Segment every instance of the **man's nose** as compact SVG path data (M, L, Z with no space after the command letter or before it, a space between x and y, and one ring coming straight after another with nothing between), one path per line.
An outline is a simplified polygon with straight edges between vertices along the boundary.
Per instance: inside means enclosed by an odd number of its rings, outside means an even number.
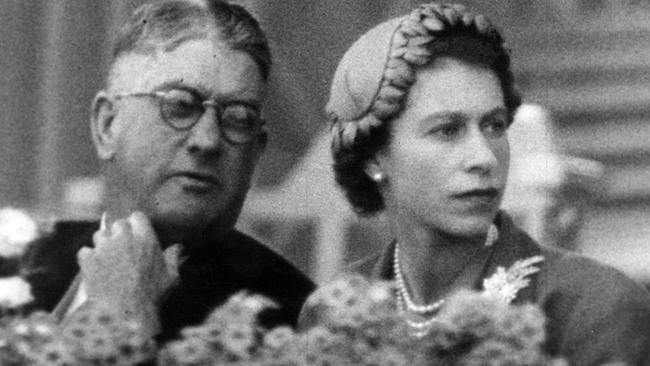
M187 142L188 146L191 150L206 151L210 151L218 149L222 141L218 118L214 107L208 106L195 125L191 128Z
M466 142L464 145L465 152L464 157L465 167L467 171L480 173L483 174L489 174L497 168L498 160L491 142L487 136L483 133L479 127L470 128Z

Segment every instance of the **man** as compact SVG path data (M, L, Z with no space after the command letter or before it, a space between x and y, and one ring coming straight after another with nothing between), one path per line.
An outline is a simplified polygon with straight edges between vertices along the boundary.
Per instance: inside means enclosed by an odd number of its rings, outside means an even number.
M107 187L106 212L101 230L97 223L59 223L52 234L35 243L27 258L27 272L35 297L34 307L66 314L85 302L107 305L146 321L155 334L162 326L161 340L173 338L182 327L201 322L209 312L234 293L244 290L268 296L281 306L265 316L267 324L294 324L303 301L314 285L290 264L256 241L234 230L256 164L266 146L267 134L260 114L270 67L270 55L266 39L255 19L241 7L216 0L194 1L156 1L140 7L118 35L105 89L97 94L92 104L91 131L97 153L103 164Z

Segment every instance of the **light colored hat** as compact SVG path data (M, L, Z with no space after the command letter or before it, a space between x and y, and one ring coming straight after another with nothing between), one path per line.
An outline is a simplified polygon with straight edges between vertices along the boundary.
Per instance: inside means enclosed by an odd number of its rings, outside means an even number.
M332 121L332 146L333 152L350 149L356 144L361 143L369 136L370 132L401 111L410 86L415 82L415 68L429 63L433 57L431 49L427 46L444 32L465 29L480 35L495 45L501 46L503 41L499 33L484 16L471 13L464 6L433 3L420 5L408 15L388 20L371 29L355 42L345 54L338 66L332 84L329 101L326 107L326 111Z
M365 115L375 98L382 80L391 47L391 38L404 18L400 17L389 20L377 26L362 36L345 54L339 64L332 83L330 98L326 108L328 112L336 114L339 119L346 120L355 120Z

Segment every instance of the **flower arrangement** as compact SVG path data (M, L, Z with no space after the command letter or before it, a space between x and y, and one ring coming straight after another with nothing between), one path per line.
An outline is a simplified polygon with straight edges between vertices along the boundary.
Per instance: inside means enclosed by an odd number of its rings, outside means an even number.
M338 280L323 288L311 297L302 317L303 328L297 331L287 327L267 329L258 324L257 317L265 308L275 306L269 299L241 292L212 312L204 323L183 329L181 339L169 343L157 351L154 341L144 337L139 324L124 318L108 309L86 304L59 325L49 314L35 313L25 318L9 317L0 321L0 365L125 365L156 364L161 366L232 365L274 366L287 365L367 365L386 366L409 365L565 365L564 360L547 357L540 348L545 339L543 313L534 305L513 306L491 293L465 290L450 296L438 316L438 320L424 338L411 338L410 329L397 310L392 283L370 282L359 276L350 276Z
M15 309L32 301L33 299L30 285L25 280L18 276L12 276L8 278L0 278L0 316L4 311L10 311L10 309Z
M5 314L14 314L22 306L32 301L31 289L29 284L20 276L19 270L20 258L26 250L29 243L36 239L41 233L41 229L35 220L23 211L18 209L8 207L0 209L0 317Z
M0 322L0 365L23 366L111 365L120 366L137 365L154 359L156 350L154 341L145 337L138 323L121 317L110 309L99 307L87 307L81 309L60 325L51 315L41 312L34 313L25 318L6 318Z
M185 330L182 339L169 344L162 350L159 363L166 366L201 365L372 365L380 366L415 365L566 365L563 360L550 358L541 350L545 339L544 316L535 305L512 306L497 294L464 290L449 297L435 324L425 337L415 339L409 335L411 331L397 311L393 285L382 282L370 282L359 276L350 276L338 280L323 288L311 297L304 311L301 322L306 328L297 332L285 327L266 330L255 325L256 314L265 306L265 299L240 294L234 297L222 308L215 310L205 323Z
M97 304L87 303L60 323L49 314L41 313L21 316L19 311L12 311L31 301L31 288L18 276L0 278L0 365L16 366L67 365L131 365L156 364L161 366L236 365L270 366L333 365L371 365L375 366L420 365L565 365L564 360L552 358L542 352L545 335L543 314L535 305L511 305L518 291L528 285L527 277L539 270L534 266L544 258L534 257L518 261L509 268L498 268L495 274L484 281L484 291L460 291L448 297L423 337L413 337L413 330L405 320L396 300L396 289L393 283L369 281L358 275L343 277L318 290L308 301L301 317L299 331L285 326L269 329L259 325L258 318L264 309L276 306L272 301L264 297L243 292L232 297L222 306L214 310L202 324L183 329L181 338L157 349L155 341L145 336L140 324ZM26 244L38 237L42 230L23 212L4 208L0 213L0 257L15 258L24 252Z
M415 352L405 352L408 347L403 329L394 315L388 316L391 309L388 300L391 296L389 288L381 286L370 287L368 283L355 277L349 281L339 281L325 288L320 294L313 309L323 316L324 323L297 332L288 327L280 327L268 330L256 326L254 320L264 304L264 299L241 294L234 297L224 306L214 312L202 326L185 329L183 339L170 344L161 351L160 364L165 366L196 365L345 365L401 365L423 356ZM367 291L357 292L362 288Z
M7 258L13 258L21 256L26 248L27 244L37 238L39 234L39 228L36 222L27 214L21 210L9 207L0 209L0 257Z

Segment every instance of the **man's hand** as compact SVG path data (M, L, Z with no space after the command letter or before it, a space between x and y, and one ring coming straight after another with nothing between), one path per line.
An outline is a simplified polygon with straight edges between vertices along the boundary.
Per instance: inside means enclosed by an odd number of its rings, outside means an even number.
M176 244L170 247L163 253L154 231L147 217L139 212L135 212L126 219L117 220L108 228L102 228L93 235L95 248L82 248L77 255L81 271L82 280L90 302L96 303L121 309L126 315L136 317L149 323L156 331L158 326L157 310L165 295L174 285L178 279L178 257L180 245Z

